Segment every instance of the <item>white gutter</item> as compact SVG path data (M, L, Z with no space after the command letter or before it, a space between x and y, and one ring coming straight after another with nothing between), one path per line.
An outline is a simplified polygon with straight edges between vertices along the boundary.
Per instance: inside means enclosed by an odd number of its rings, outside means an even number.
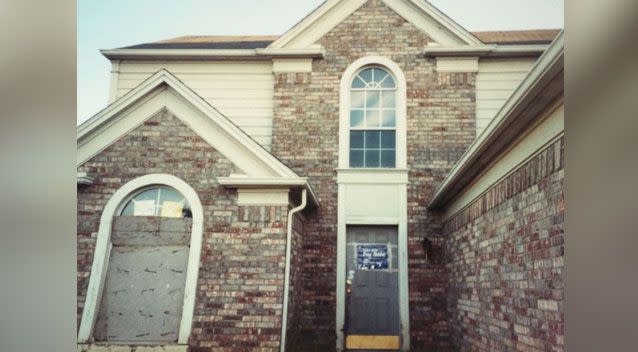
M301 195L301 204L297 207L289 211L288 216L287 228L286 251L285 263L284 286L283 306L282 315L281 335L280 344L280 351L285 352L287 327L288 309L289 296L290 278L291 252L292 230L293 218L296 213L304 209L307 204L307 190L303 188Z
M314 47L298 49L272 49L268 48L254 49L106 49L100 50L101 54L110 60L159 59L218 59L241 58L269 59L276 58L323 58L325 51L320 47L316 46Z
M450 46L445 46L431 45L433 46L428 46L423 50L423 54L427 57L454 56L477 56L484 57L507 56L538 55L542 54L550 45L472 45Z

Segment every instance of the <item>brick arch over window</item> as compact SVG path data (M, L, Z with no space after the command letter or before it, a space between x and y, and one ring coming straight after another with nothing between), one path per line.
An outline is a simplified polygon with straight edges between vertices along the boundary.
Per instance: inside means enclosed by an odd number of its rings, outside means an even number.
M404 170L407 166L407 149L406 134L407 104L406 81L404 73L398 65L388 58L380 56L369 56L358 59L354 62L344 71L340 84L340 96L339 109L340 113L339 130L339 169L350 169L350 121L351 99L351 89L353 80L360 71L367 67L375 67L380 68L390 73L396 82L396 168Z
M78 343L85 343L91 342L105 280L110 251L112 247L111 238L113 217L118 214L126 200L134 193L143 188L154 185L171 187L183 195L190 206L192 214L192 228L184 294L184 299L181 320L178 337L178 344L188 344L188 340L191 330L199 268L199 264L203 233L203 208L200 200L195 190L183 180L175 176L164 174L150 174L131 180L116 191L106 204L101 216L94 256L84 309L78 335Z

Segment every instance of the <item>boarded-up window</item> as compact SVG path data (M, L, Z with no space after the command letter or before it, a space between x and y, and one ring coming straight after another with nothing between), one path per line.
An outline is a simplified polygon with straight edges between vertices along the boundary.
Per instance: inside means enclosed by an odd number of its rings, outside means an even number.
M119 216L114 218L112 233L113 247L111 251L102 298L99 309L94 334L94 340L104 342L145 343L164 343L177 341L182 311L192 222L191 218L175 218L156 216Z

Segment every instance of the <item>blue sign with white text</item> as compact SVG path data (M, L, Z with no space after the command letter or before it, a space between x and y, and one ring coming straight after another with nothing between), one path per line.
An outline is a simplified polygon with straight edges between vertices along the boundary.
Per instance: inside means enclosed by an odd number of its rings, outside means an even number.
M387 245L375 244L366 244L364 245L357 245L357 269L362 270L369 270L388 269L388 249Z

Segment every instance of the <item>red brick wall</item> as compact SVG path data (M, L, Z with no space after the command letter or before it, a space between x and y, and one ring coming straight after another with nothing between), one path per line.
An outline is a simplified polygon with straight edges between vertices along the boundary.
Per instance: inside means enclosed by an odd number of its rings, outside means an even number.
M96 178L94 185L78 187L78 319L80 319L86 294L101 211L112 194L127 182L139 176L154 173L168 173L184 179L197 193L204 208L204 231L193 327L190 344L192 351L246 351L250 350L271 351L278 350L280 333L287 212L287 207L240 207L236 205L237 192L217 185L216 178L240 171L233 164L167 111L162 111L79 167L79 171L87 171Z
M287 335L287 351L294 351L296 346L303 346L303 341L300 330L302 301L303 297L302 283L303 257L303 240L305 216L301 212L295 214L293 218L293 229L291 245L292 247L290 271L290 286L288 312Z
M446 222L445 226L447 235L446 248L447 268L450 273L449 311L453 342L462 351L564 351L564 207L564 139L560 139L496 185Z
M318 41L327 52L324 59L314 61L312 74L276 74L275 81L273 136L273 153L302 176L308 176L321 202L321 207L306 220L303 244L303 294L301 326L305 333L312 335L322 351L334 349L335 341L337 197L336 171L338 159L339 86L342 74L351 63L364 56L377 55L389 57L401 67L407 79L407 126L409 181L408 191L410 303L412 344L417 348L448 345L445 303L446 278L443 266L427 262L419 243L425 234L439 242L443 240L440 219L423 210L436 187L474 138L475 74L439 74L434 71L434 62L421 54L429 38L378 0L370 0L354 13Z

